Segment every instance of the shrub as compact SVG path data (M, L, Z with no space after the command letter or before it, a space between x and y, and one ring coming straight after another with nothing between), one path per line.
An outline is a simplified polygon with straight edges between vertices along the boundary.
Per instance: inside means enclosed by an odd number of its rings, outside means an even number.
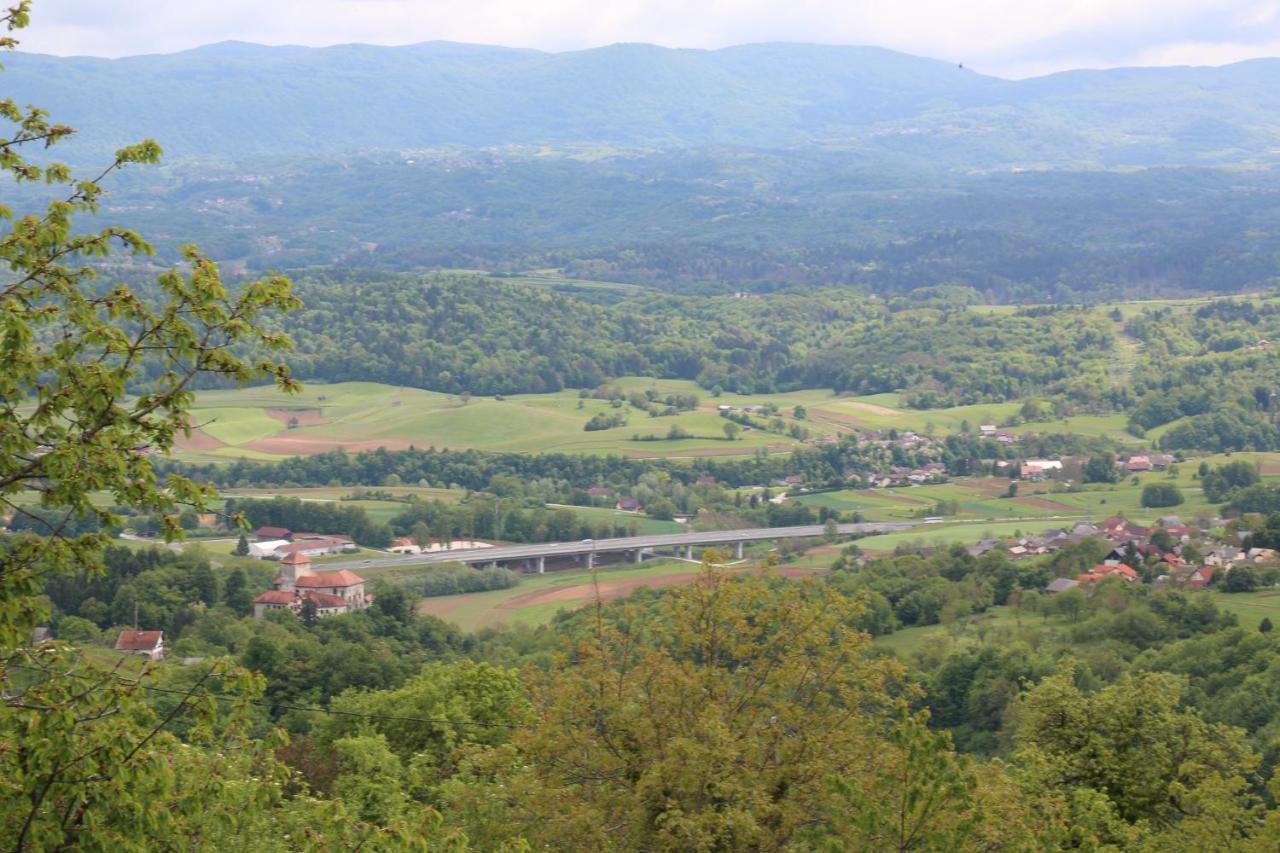
M1171 483L1149 483L1144 487L1141 497L1141 506L1145 508L1156 508L1171 507L1181 505L1185 499L1181 491Z

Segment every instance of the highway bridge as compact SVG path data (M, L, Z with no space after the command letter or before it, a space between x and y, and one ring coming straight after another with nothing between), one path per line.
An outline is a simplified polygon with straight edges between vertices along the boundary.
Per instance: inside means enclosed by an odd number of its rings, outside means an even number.
M448 563L483 564L520 564L544 573L547 558L579 557L589 569L599 554L626 554L635 562L642 562L645 553L658 549L670 549L688 559L693 559L696 546L731 546L741 558L744 543L794 538L819 537L827 532L823 525L760 528L652 535L570 542L526 544L466 549L324 564L323 569L327 571L376 567L404 567ZM913 528L919 522L891 522L887 523L852 523L836 525L840 534L845 535L895 532Z

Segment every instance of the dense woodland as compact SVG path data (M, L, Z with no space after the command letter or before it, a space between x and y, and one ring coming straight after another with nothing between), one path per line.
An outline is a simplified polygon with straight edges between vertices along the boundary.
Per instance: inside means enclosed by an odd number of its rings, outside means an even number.
M637 592L628 601L561 615L550 626L461 635L436 620L414 615L412 588L379 584L374 608L310 623L282 613L258 622L245 616L246 595L266 586L240 569L212 569L207 557L120 549L108 555L109 572L83 592L71 581L51 589L59 630L90 645L121 616L103 600L132 597L172 635L174 653L210 660L225 654L266 677L263 695L242 724L259 733L280 725L293 735L277 757L292 772L296 794L275 806L288 812L312 797L339 797L362 831L419 825L425 808L439 811L437 832L488 850L521 837L535 844L581 849L583 833L609 849L687 849L692 846L880 847L920 833L919 849L1060 849L1111 845L1119 849L1201 850L1215 838L1231 849L1264 850L1274 839L1276 633L1245 632L1214 605L1213 595L1105 582L1093 595L1040 593L1047 580L1093 563L1107 546L1089 539L1051 556L1013 564L997 552L975 559L962 549L925 556L909 551L861 565L841 559L826 580L735 579L710 569L687 589ZM1011 604L1020 615L1017 625L986 629L978 643L938 643L900 662L876 650L867 639L909 627L978 619L995 604ZM160 669L149 704L162 714L201 666ZM896 803L914 803L904 829ZM550 798L557 801L556 820L545 820ZM667 732L648 723L658 708Z
M296 342L291 362L299 377L328 380L374 380L454 393L501 394L595 387L616 376L641 375L697 380L704 388L747 393L822 387L864 394L919 388L938 388L929 403L999 401L1061 386L1100 368L1114 343L1114 325L1101 316L1068 310L1036 315L1004 315L966 309L947 295L886 302L851 290L804 291L757 298L663 296L637 289L601 290L593 300L494 279L452 276L379 278L318 273L300 280L298 287L307 307L285 326Z
M717 294L845 285L880 294L904 294L941 284L967 287L983 301L1064 303L1173 294L1232 293L1275 285L1277 179L1274 171L1175 166L1125 171L976 171L967 162L953 170L927 157L909 163L894 154L796 149L781 151L713 148L615 153L569 148L446 149L322 159L266 157L240 162L199 161L116 181L112 186L119 219L159 238L163 252L195 238L216 257L252 270L338 265L401 271L443 267L511 272L555 267L577 278L630 282L675 293Z

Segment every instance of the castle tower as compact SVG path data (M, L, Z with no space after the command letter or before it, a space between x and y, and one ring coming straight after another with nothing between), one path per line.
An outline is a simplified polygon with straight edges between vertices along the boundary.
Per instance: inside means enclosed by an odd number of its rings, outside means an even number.
M284 557L280 562L281 567L280 572L281 583L279 588L283 591L290 592L294 591L296 580L300 577L313 574L311 567L311 562L308 557L297 552L292 552Z

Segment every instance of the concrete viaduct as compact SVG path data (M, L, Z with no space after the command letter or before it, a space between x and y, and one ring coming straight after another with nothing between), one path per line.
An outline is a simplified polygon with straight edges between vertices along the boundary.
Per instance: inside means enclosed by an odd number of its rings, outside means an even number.
M787 527L755 528L674 534L665 534L569 542L514 545L399 556L324 565L324 570L359 569L373 566L396 567L453 563L489 565L519 563L542 574L548 557L581 557L588 568L593 567L596 555L624 553L637 563L642 561L645 552L655 549L670 549L688 559L693 559L696 546L733 546L738 558L742 557L745 543L793 538L820 537L826 532L822 524ZM892 522L888 523L850 523L837 525L841 535L885 533L911 529L919 522Z

